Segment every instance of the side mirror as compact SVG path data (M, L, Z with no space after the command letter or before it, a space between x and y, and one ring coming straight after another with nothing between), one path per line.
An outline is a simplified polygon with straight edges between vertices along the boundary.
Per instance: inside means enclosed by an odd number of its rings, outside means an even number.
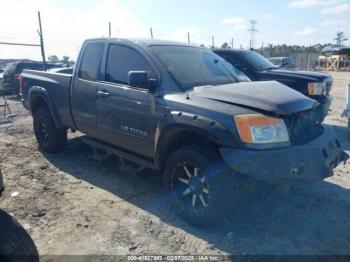
M148 74L146 71L129 71L128 76L128 85L130 86L146 89L153 91L153 87L152 83L149 79Z

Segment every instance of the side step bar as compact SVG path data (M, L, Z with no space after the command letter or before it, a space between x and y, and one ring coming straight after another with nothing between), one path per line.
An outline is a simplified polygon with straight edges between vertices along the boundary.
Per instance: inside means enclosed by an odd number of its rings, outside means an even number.
M86 144L92 147L94 151L94 156L92 157L96 160L101 161L106 158L110 156L111 154L117 156L120 160L122 166L121 168L128 172L139 172L146 168L155 169L153 161L148 161L142 158L126 152L104 143L88 137L82 137L82 141ZM134 166L127 163L129 161L136 165L138 167L132 167ZM104 152L102 153L97 151L99 150Z

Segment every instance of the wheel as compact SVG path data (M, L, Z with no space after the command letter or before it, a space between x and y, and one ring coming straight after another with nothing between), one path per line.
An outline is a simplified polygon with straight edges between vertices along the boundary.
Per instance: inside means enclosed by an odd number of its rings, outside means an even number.
M34 132L39 145L45 152L51 153L58 152L64 149L67 143L67 129L61 129L56 127L50 113L46 107L35 110L33 117L33 122Z
M39 261L38 251L33 241L29 235L20 224L8 214L0 209L0 261L9 262L35 262Z
M167 161L163 172L164 184L170 195L170 203L174 211L183 219L190 224L195 226L202 227L213 225L219 219L224 217L225 215L234 205L235 194L239 192L238 179L222 160L215 148L209 146L193 145L176 150Z

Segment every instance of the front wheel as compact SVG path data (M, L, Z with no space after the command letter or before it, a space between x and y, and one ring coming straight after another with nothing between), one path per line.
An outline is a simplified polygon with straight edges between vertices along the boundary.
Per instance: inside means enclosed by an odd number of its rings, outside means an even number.
M195 145L178 149L168 158L164 171L164 184L170 195L170 204L177 214L188 223L200 227L213 225L218 219L223 217L234 205L235 194L238 193L238 186L237 179L220 157L216 149L209 146Z

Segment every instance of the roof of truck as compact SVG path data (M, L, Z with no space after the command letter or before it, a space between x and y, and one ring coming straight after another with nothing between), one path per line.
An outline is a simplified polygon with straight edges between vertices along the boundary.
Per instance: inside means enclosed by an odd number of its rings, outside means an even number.
M243 49L239 49L223 48L215 48L211 50L214 52L224 52L239 53L250 52L250 50Z
M163 40L157 39L137 38L113 38L103 37L101 38L96 38L85 40L88 41L100 41L102 40L112 42L130 42L141 45L146 46L158 45L171 46L183 46L200 47L196 45L191 45L184 43L173 41Z

